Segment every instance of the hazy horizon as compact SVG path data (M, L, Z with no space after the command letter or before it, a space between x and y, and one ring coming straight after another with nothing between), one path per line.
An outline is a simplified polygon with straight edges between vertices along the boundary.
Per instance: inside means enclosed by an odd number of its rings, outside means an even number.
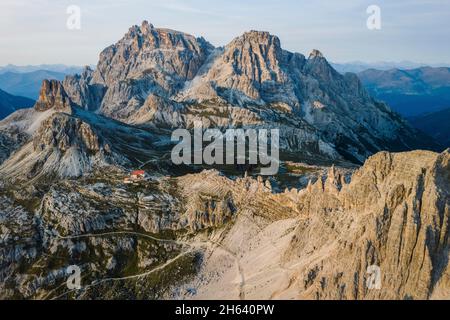
M118 41L132 25L138 25L146 19L157 27L177 30L203 37L216 46L223 46L247 30L264 30L278 36L284 49L308 55L313 49L319 49L329 61L336 63L362 62L367 63L411 61L416 63L433 65L450 64L450 43L441 39L450 39L450 3L434 0L401 0L394 3L384 0L375 2L360 0L331 3L321 0L313 2L288 0L277 2L249 0L244 3L234 0L213 3L203 0L179 1L133 1L117 0L99 1L75 0L71 1L37 0L30 3L24 0L2 0L0 6L0 66L11 64L20 66L45 64L86 65L96 65L99 53L108 46ZM365 24L369 15L365 10L374 3L381 8L381 30L369 30ZM81 10L81 30L70 30L65 26L69 16L66 12L68 5L78 5Z

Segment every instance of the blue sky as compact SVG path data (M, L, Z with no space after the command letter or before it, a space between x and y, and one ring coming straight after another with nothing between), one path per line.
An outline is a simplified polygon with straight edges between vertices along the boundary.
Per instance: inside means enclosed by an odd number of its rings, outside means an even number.
M79 65L96 63L101 50L120 39L130 26L147 19L157 27L166 27L204 37L216 46L224 45L247 30L263 30L279 36L285 49L307 54L316 47L331 61L342 62L359 60L367 62L408 60L429 63L450 63L450 0L369 0L341 0L337 1L311 0L225 0L168 0L162 1L140 0L0 0L0 66L10 63L22 65L28 64L59 63ZM381 8L382 30L371 31L366 28L367 7L374 4ZM70 30L66 28L67 15L66 10L69 5L78 5L81 9L81 30Z

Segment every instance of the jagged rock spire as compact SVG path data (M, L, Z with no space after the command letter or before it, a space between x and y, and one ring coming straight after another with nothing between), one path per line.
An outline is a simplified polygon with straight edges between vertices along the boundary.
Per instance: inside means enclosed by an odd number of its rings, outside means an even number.
M144 20L141 25L141 30L144 34L147 33L151 32L154 28L153 24L150 23L146 20Z
M320 58L324 58L323 54L319 51L319 50L315 49L310 53L309 58L309 59Z
M73 104L68 96L65 91L60 81L54 80L43 80L39 96L39 98L34 107L38 111L45 111L53 108L58 111L61 111L71 113Z

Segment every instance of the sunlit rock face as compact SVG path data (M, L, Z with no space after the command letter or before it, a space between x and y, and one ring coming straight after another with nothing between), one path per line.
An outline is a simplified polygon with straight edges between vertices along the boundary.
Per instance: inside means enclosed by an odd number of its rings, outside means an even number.
M73 105L72 101L70 99L66 93L60 81L54 80L44 80L41 87L39 98L34 107L38 111L42 112L51 109L62 111L70 113Z

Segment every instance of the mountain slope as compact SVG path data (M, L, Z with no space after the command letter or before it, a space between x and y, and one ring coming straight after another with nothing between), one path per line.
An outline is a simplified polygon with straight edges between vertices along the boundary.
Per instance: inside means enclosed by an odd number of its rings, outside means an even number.
M385 71L371 69L357 74L371 94L378 99L386 102L396 111L405 116L415 116L420 114L434 112L446 108L450 106L450 68L439 68L424 67L416 69L406 70L393 69Z
M31 107L34 103L34 101L30 99L24 97L16 96L10 94L2 90L0 90L0 120L6 117L17 110L22 108L26 108Z
M15 114L0 123L0 131L6 137L13 137L17 131L27 136L26 142L11 146L9 152L13 154L0 166L0 172L5 181L33 181L55 177L79 177L94 169L107 165L114 165L119 166L136 164L138 159L149 160L153 151L153 143L157 142L155 136L149 133L94 114L80 109L69 99L60 82L54 80L50 81L45 80L42 85L39 98L32 110L26 110L21 114Z
M39 91L41 84L44 79L51 80L63 80L66 74L62 73L44 70L38 70L33 72L21 73L7 72L0 75L0 88L12 94L27 97L36 100L38 97Z
M301 195L302 213L309 217L309 223L299 225L287 254L299 257L305 261L305 267L310 269L313 275L309 280L305 279L305 291L300 297L327 299L421 299L450 297L449 256L450 154L448 150L441 154L420 151L398 154L380 153L370 158L352 177L350 184L341 184L338 176L329 176L324 186L320 180ZM368 268L373 265L378 266L380 270L381 290L367 290ZM324 249L319 259L308 253L313 246ZM334 249L326 252L326 247Z
M133 187L122 184L123 171L102 170L83 179L58 181L47 191L41 191L37 186L3 193L0 184L0 210L5 213L2 222L3 255L5 263L0 265L1 274L11 275L4 281L0 281L0 298L51 299L256 299L446 299L450 298L449 231L450 152L439 154L423 151L394 154L383 152L372 157L346 182L339 168L332 168L302 190L292 189L277 193L271 189L270 182L252 178L229 179L212 170L176 178L161 177ZM74 263L83 267L83 290L67 290L65 267ZM368 287L373 267L379 268L380 288ZM32 205L22 199L34 199ZM22 234L20 243L13 239Z
M433 113L429 113L414 117L408 119L413 126L421 130L434 138L442 144L443 146L450 147L450 109L447 109Z
M274 195L262 182L238 181L233 184L220 177L205 173L200 176L186 177L186 188L192 194L208 195L212 198L219 199L231 191L233 195L229 200L238 210L232 227L211 234L211 242L229 254L210 248L198 275L177 292L187 292L180 297L188 299L318 299L325 300L420 299L441 298L446 299L450 298L449 232L450 210L450 154L448 150L442 154L420 151L398 154L380 153L370 158L352 177L350 183L346 182L337 168L330 168L326 176L302 190L288 190L284 193ZM369 288L370 271L375 268L379 269L380 288ZM196 293L192 295L187 288L194 288ZM195 240L200 241L205 237L199 236ZM247 201L251 202L249 206L242 205ZM196 208L200 211L201 203ZM263 202L264 197L270 201Z

